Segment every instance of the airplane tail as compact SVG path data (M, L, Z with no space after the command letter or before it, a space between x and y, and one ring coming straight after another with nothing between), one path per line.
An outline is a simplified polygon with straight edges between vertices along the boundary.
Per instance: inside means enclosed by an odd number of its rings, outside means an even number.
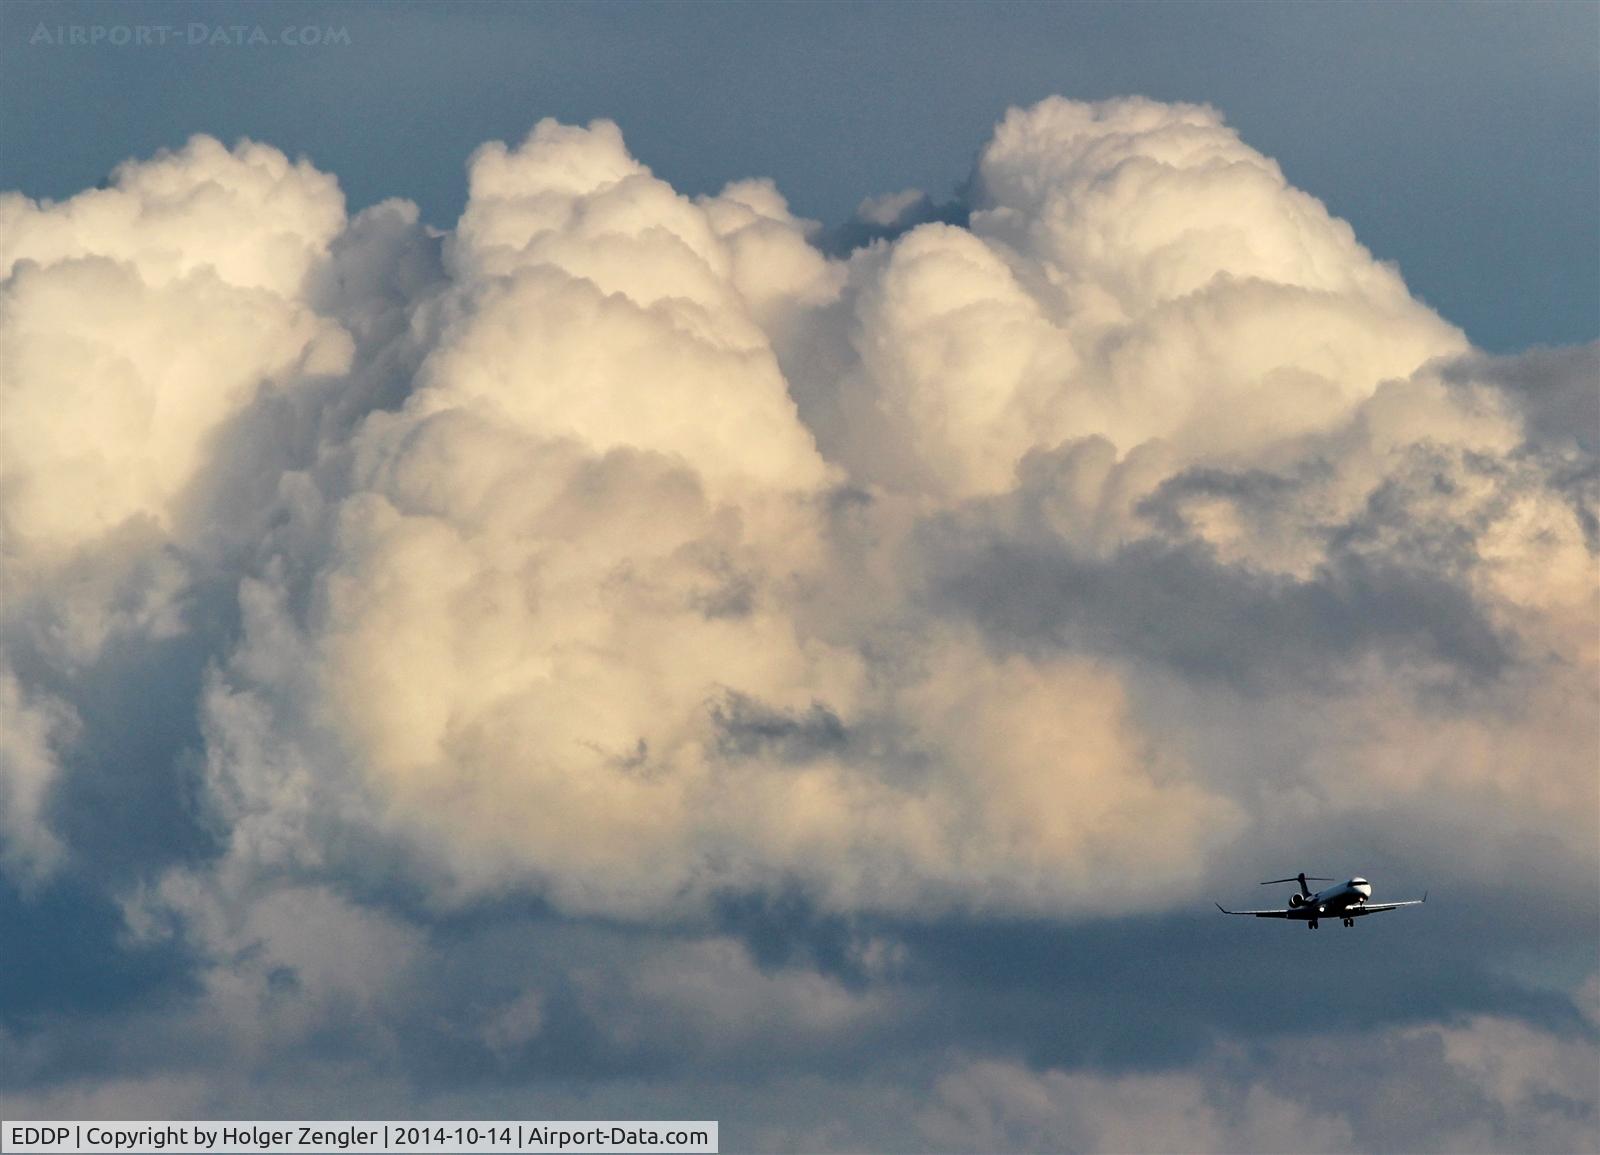
M1331 878L1320 876L1308 876L1302 872L1291 878L1285 878L1264 881L1261 885L1268 885L1287 882L1298 882L1298 894L1301 899L1309 899L1312 894L1307 885L1308 877L1317 881L1332 881Z

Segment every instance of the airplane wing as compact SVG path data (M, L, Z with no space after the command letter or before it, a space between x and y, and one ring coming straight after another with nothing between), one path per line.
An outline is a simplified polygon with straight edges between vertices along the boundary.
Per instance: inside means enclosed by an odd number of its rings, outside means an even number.
M1249 915L1257 917L1278 918L1286 918L1290 916L1288 910L1257 910L1235 911L1229 910L1216 904L1218 909L1228 915Z
M1422 905L1426 900L1426 892L1423 899L1381 904L1366 903L1356 907L1347 908L1342 912L1343 916L1350 917L1371 914L1380 913L1414 905Z

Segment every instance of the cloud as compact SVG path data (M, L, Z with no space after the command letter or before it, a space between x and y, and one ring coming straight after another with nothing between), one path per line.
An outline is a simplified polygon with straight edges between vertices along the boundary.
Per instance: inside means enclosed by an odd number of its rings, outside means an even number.
M84 887L120 904L111 953L170 944L193 988L178 1015L151 1014L139 994L97 1015L28 1030L27 1103L105 1105L131 1089L151 1046L188 1038L238 1077L213 1081L181 1064L157 1064L153 1089L189 1111L250 1102L253 1084L289 1103L308 1055L328 1087L394 1095L373 1064L422 1083L488 1086L579 1071L661 1088L675 1048L701 1072L801 1070L825 1084L872 1047L886 1101L913 1104L927 1142L1012 1148L1374 1148L1415 1133L1379 1108L1332 1108L1211 1044L1280 1033L1222 1013L1169 1017L1128 1070L1098 1070L1124 1022L1154 1015L1113 983L1100 1017L1068 998L1047 1014L982 975L1031 956L1027 933L1085 935L1072 969L1209 897L1220 879L1259 877L1261 860L1358 854L1409 877L1513 897L1517 924L1554 958L1527 981L1508 937L1466 972L1430 956L1428 1020L1365 1022L1384 1054L1426 1053L1453 1093L1489 1104L1451 1135L1463 1146L1579 1140L1594 1107L1570 1084L1537 1073L1551 1055L1575 1070L1593 1055L1592 1025L1533 990L1589 975L1600 831L1594 811L1599 547L1591 347L1489 359L1413 296L1397 272L1242 140L1213 109L1053 99L1011 111L982 150L959 206L910 193L864 202L859 228L826 232L795 217L769 180L691 199L628 153L620 129L540 122L522 143L483 145L469 161L467 211L449 233L420 224L414 205L389 200L348 218L334 178L254 142L196 140L59 205L1 200L8 272L0 286L0 861L10 887ZM850 1144L780 1096L749 1091L808 1133ZM104 1084L71 1090L84 1055L110 1048ZM997 969L964 934L1002 944Z
M77 719L59 699L27 697L14 671L0 666L0 734L0 795L4 802L5 824L4 848L8 866L24 876L50 868L61 853L61 846L45 821L45 801L51 782L59 771L56 751L67 740Z
M0 198L6 243L0 309L0 573L7 591L0 641L7 669L26 672L27 681L6 696L15 734L0 772L25 827L8 841L7 866L22 871L57 864L45 801L79 743L94 747L96 735L72 724L108 644L118 639L156 641L181 635L194 583L239 528L206 497L219 441L251 406L351 368L349 335L300 299L300 285L344 224L343 198L332 178L264 146L243 142L234 151L198 136L182 150L120 167L112 184L59 203L35 203L13 193Z
M1253 1087L1232 1110L1214 1105L1202 1080L1184 1075L1111 1078L1054 1071L1036 1072L1011 1064L984 1060L942 1077L935 1090L935 1104L918 1121L923 1134L940 1149L1201 1152L1341 1151L1352 1148L1349 1127L1330 1114Z
M994 661L964 641L928 636L915 660L930 664L874 683L859 647L809 621L829 564L824 518L827 488L839 485L802 424L712 217L729 217L724 201L784 225L781 204L744 185L705 205L682 199L625 154L613 127L572 130L543 123L516 152L488 146L473 161L473 195L449 255L457 283L421 307L439 334L400 410L375 413L349 441L350 468L321 499L328 527L308 564L318 603L304 619L259 626L271 639L297 631L306 660L283 683L240 692L314 704L311 714L268 723L356 766L350 789L367 793L467 891L530 884L571 911L658 913L797 876L837 905L895 909L930 900L1046 907L1088 900L1068 879L1118 841L1097 822L1159 823L1172 834L1173 863L1227 823L1228 806L1185 781L1184 767L1125 729L1115 680L1092 670ZM773 760L763 748L733 749L717 736L719 704L733 699L785 717L820 711L848 730L897 731L896 749L869 762L828 756ZM1002 713L1020 699L1042 715L1052 693L1084 702L1056 732ZM221 758L212 763L243 794L278 775ZM236 670L255 666L258 617L249 616ZM953 670L971 667L992 692L948 686ZM1046 754L1061 740L1082 746L1064 773ZM984 734L995 750L955 741L957 731ZM972 792L983 772L1001 789Z
M979 156L968 195L972 214L964 226L928 224L912 230L889 249L853 257L842 337L852 347L845 374L825 363L830 381L811 381L804 366L794 365L797 389L822 389L838 412L837 451L857 478L963 496L1006 490L1027 451L1099 434L1126 451L1158 437L1184 457L1262 452L1273 443L1335 424L1386 378L1407 376L1428 359L1467 351L1462 335L1410 296L1396 271L1379 263L1314 199L1288 185L1274 162L1246 147L1210 108L1129 100L1091 106L1054 98L1008 114Z
M149 284L166 285L210 268L221 283L288 296L297 292L304 277L345 224L344 200L335 179L302 159L293 163L271 146L244 140L231 151L211 137L196 135L181 150L119 165L109 187L86 191L66 201L38 203L9 192L0 203L7 248L0 250L0 266L13 276L18 262L27 261L46 267L96 257L134 266Z
M1596 1101L1597 1052L1591 1042L1572 1042L1510 1020L1484 1016L1459 1026L1380 1032L1295 1054L1298 1042L1278 1047L1248 1066L1228 1047L1218 1047L1193 1072L1110 1076L1094 1072L1044 1068L1003 1060L966 1060L941 1075L917 1122L932 1149L1245 1152L1382 1150L1397 1144L1414 1151L1582 1150L1593 1142L1600 1105Z

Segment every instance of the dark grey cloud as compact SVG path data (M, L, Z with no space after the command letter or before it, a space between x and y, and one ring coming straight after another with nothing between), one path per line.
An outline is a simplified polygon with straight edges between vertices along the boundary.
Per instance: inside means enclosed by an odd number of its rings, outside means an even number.
M195 707L206 664L213 659L210 630L164 640L131 639L112 642L96 664L74 679L67 698L81 724L81 735L49 802L50 822L73 848L77 869L111 889L153 878L166 868L217 854L219 833L208 820L200 771L202 743ZM208 599L223 608L232 598L218 602L202 593L192 604L199 615Z
M0 1027L26 1036L52 1030L63 1020L89 1019L139 1006L151 1006L193 996L197 959L176 942L130 946L121 909L109 898L104 878L68 876L25 893L9 882L0 884L0 924L5 927L4 963L6 978L0 985Z
M846 257L855 250L867 247L876 242L889 242L919 225L936 222L966 227L972 211L965 195L941 204L924 191L910 190L898 198L888 198L888 203L876 212L868 205L862 206L850 220L821 230L814 241L820 250L834 256Z
M1476 382L1491 383L1513 399L1524 414L1531 441L1554 445L1569 441L1591 455L1600 450L1600 344L1592 343L1564 348L1535 348L1511 355L1475 354L1449 362L1440 369L1444 380L1458 386Z
M815 703L803 714L778 710L737 692L729 691L722 700L711 706L712 718L719 731L718 747L725 756L742 757L774 756L789 762L803 761L844 750L850 737L839 717L822 703Z
M1220 679L1245 689L1264 690L1289 677L1312 685L1339 681L1342 664L1375 652L1402 663L1414 658L1442 660L1468 678L1493 678L1512 658L1511 647L1458 584L1433 573L1371 562L1353 554L1340 555L1308 581L1223 564L1203 543L1136 542L1103 559L1084 556L1063 543L997 540L983 529L971 536L959 525L935 525L925 535L929 593L937 610L947 606L968 616L1008 648L1031 651L1052 647L1168 664L1186 676Z

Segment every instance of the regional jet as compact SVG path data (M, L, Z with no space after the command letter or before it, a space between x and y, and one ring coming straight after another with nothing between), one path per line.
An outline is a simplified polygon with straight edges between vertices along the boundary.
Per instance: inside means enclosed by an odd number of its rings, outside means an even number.
M1298 881L1298 891L1290 896L1288 909L1232 911L1215 904L1225 914L1306 921L1309 929L1317 930L1320 917L1334 917L1342 919L1344 927L1353 927L1355 918L1421 904L1426 901L1427 891L1421 899L1390 903L1370 903L1372 887L1364 877L1354 877L1336 886L1313 893L1307 887L1308 876L1302 872L1293 878L1269 880L1261 885ZM1334 881L1330 878L1312 876L1314 881Z

